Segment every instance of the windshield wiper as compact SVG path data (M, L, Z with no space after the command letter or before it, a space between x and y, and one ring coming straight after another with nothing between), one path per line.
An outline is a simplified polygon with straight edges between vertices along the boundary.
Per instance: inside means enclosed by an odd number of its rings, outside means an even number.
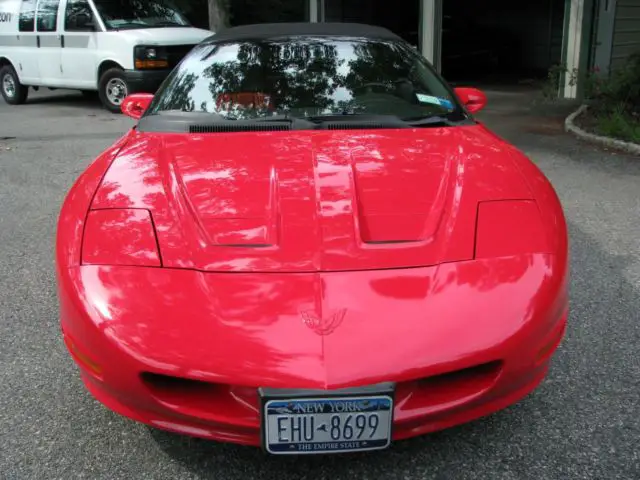
M319 126L338 122L342 123L363 124L361 125L371 124L386 125L390 128L448 127L461 125L470 120L466 117L452 119L445 116L435 115L415 117L403 118L396 115L388 114L354 113L339 113L335 114L304 117L304 119L314 123Z
M169 26L176 27L188 27L191 25L181 24L176 22L170 21L160 21L162 22L157 22L150 25L152 27L165 27Z
M454 121L446 117L437 115L432 115L434 116L420 117L404 118L403 121L410 126L415 127L443 127L456 126L461 123L458 121Z
M293 117L286 114L280 115L275 115L267 117L261 117L253 119L248 119L243 121L249 121L257 123L286 123L292 126L309 129L314 128L316 124L308 118L304 117Z
M368 122L391 123L402 123L402 119L395 115L375 114L367 113L343 112L341 113L337 113L324 115L320 115L304 117L305 119L318 124L337 122Z

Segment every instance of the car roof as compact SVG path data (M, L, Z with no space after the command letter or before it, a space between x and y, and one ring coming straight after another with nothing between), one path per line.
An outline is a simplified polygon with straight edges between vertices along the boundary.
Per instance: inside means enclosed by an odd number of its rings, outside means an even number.
M271 23L246 25L227 28L218 32L204 41L208 43L223 41L234 41L289 37L304 36L354 37L394 40L401 40L401 38L386 28L358 23L340 23L336 22L308 23L295 23Z

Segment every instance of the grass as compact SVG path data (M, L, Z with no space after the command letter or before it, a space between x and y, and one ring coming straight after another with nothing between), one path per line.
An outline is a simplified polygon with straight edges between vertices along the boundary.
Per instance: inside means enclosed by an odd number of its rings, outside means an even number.
M595 127L598 134L614 138L629 142L640 144L640 121L624 111L622 108L616 108L610 112L596 117L596 123Z

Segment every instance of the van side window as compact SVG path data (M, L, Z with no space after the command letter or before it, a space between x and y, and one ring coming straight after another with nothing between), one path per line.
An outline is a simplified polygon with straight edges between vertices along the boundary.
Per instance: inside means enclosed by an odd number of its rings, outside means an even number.
M87 31L86 22L92 20L93 14L90 6L88 0L68 0L67 2L65 14L65 25L64 27L65 31Z
M37 15L37 31L42 32L52 32L56 31L58 10L60 0L40 0L38 4Z
M21 6L20 14L19 19L19 32L30 32L34 31L35 8L36 0L23 0Z

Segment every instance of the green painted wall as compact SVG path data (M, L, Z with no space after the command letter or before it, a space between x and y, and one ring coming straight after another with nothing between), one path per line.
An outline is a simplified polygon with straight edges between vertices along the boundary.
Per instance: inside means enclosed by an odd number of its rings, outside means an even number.
M613 31L613 35L611 57L610 69L615 69L623 65L628 56L633 53L640 51L640 0L617 0L616 5L616 16Z

